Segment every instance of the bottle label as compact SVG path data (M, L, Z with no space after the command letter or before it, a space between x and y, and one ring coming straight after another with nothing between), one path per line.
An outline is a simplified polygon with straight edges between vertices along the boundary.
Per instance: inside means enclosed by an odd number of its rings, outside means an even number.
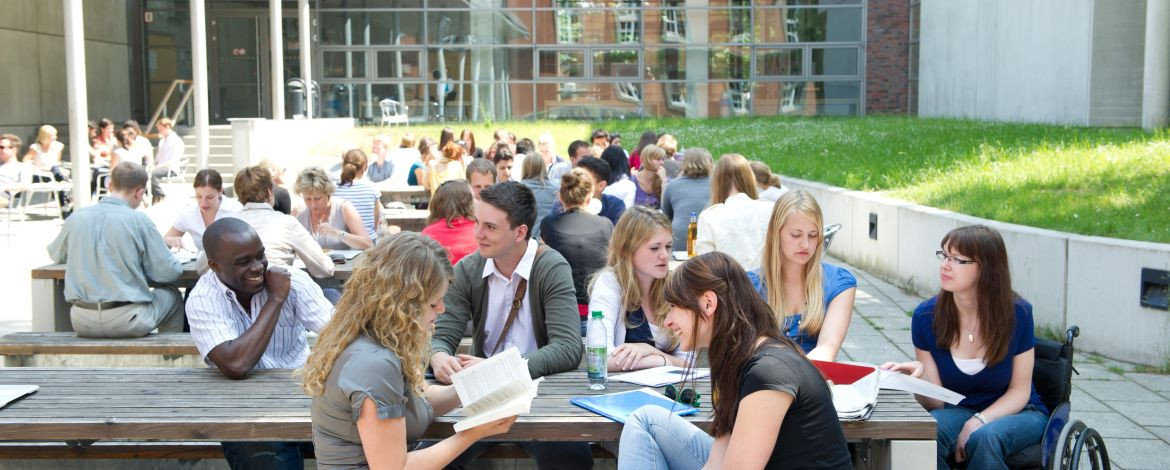
M599 347L590 347L586 348L587 362L587 372L589 380L604 380L606 376L607 366L607 351L605 346Z

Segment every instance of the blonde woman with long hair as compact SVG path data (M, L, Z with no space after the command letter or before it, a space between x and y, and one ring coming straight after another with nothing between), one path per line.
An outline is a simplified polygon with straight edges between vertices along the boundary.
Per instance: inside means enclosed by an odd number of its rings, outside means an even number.
M785 193L776 203L769 223L760 269L747 273L753 285L773 310L783 333L801 346L811 359L834 361L847 334L856 291L856 278L846 269L823 262L824 254L822 211L816 201L808 192L802 190Z
M711 176L710 205L698 215L695 248L696 255L714 251L721 251L731 256L746 270L754 270L760 266L760 249L767 236L767 219L772 210L771 202L759 200L753 175L748 160L740 154L724 154L716 163Z
M615 228L608 250L607 265L596 276L590 286L589 311L602 311L610 356L607 367L613 371L642 369L667 365L684 366L690 354L680 350L678 340L671 329L662 326L668 307L663 296L663 290L669 270L668 265L672 253L673 239L670 220L660 211L643 206L635 206L625 211Z
M423 363L428 352L435 319L444 312L443 298L454 275L444 250L435 242L416 233L402 232L387 237L365 255L354 271L328 325L323 330L303 370L303 389L313 397L311 411L315 452L319 468L442 468L479 439L508 431L516 417L502 419L461 432L425 449L409 451L436 416L446 414L460 404L453 387L429 385L424 380Z

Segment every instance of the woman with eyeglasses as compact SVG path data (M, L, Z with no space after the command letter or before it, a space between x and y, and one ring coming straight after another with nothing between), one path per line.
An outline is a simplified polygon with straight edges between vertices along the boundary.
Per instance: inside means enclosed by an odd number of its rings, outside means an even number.
M883 368L904 372L950 389L967 397L956 406L920 396L915 396L937 421L937 469L950 469L950 464L968 461L968 469L1006 468L1005 457L1040 441L1047 422L1047 412L1032 382L1035 339L1031 305L1012 291L1006 247L999 233L983 224L954 229L944 237L939 251L941 292L917 307L912 318L912 333L916 361L882 364Z
M683 349L708 348L713 396L713 422L709 433L660 407L643 407L633 413L623 428L618 461L620 469L670 468L675 469L777 469L781 468L834 469L851 468L851 460L827 383L797 345L780 332L774 315L750 284L744 271L736 261L722 252L712 252L690 259L677 268L666 281L664 299L670 306L664 325L676 334Z
M506 432L516 418L504 418L460 432L424 449L412 450L436 416L442 416L461 404L453 386L428 385L424 377L423 357L430 351L430 339L436 317L445 311L443 298L454 275L445 250L435 241L413 232L402 232L385 237L359 261L329 324L324 328L304 367L302 387L312 399L311 416L314 448L319 468L443 468L479 439Z
M855 277L846 269L824 262L823 219L821 210L815 199L804 190L785 193L774 205L762 254L762 262L759 269L748 273L749 279L774 312L783 333L797 343L811 359L834 361L846 336L850 322L857 282Z

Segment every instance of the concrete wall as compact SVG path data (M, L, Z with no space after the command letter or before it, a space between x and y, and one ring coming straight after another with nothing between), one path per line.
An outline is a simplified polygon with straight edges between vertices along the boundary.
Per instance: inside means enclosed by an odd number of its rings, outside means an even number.
M1131 0L1126 2L1098 1L1093 11L1093 37L1090 109L1090 124L1096 126L1140 126L1142 109L1146 4L1145 0Z
M57 127L62 141L67 144L67 109L63 6L61 1L39 0L5 0L0 21L0 69L6 71L0 91L0 130L19 135L29 144L39 126L48 123ZM107 116L119 122L130 116L130 101L129 50L127 34L127 6L123 0L87 0L83 2L85 30L86 74L88 91L88 109L92 120Z
M964 225L983 224L993 227L1002 234L1008 250L1014 289L1033 304L1036 327L1063 330L1069 325L1080 325L1082 332L1078 348L1119 359L1154 365L1164 365L1170 358L1170 313L1139 306L1141 268L1170 269L1170 245L1085 236L987 220L872 194L786 177L785 184L791 188L808 190L821 204L826 224L840 223L844 226L831 243L830 254L923 295L931 295L939 290L938 262L934 255L943 236L950 230ZM869 238L870 213L877 215L876 240Z

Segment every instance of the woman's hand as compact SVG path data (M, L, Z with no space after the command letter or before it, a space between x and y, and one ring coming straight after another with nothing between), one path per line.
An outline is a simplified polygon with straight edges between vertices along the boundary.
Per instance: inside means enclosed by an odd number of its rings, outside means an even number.
M512 424L517 420L517 416L511 416L483 424L464 431L476 440L505 433L509 431Z
M642 358L652 355L662 356L665 360L665 355L655 347L651 345L643 343L625 343L616 347L612 355L619 370L630 370L635 367Z
M955 459L956 463L965 461L967 457L965 446L971 434L976 430L983 426L983 422L973 417L966 422L957 438L955 452Z
M182 236L169 236L164 238L165 243L169 248L182 249L183 247L182 240Z
M342 231L327 222L321 222L317 228L317 233L324 235L334 238L341 238Z
M887 362L880 365L880 369L894 371L909 375L916 378L920 377L923 372L923 364L918 361L898 362Z

